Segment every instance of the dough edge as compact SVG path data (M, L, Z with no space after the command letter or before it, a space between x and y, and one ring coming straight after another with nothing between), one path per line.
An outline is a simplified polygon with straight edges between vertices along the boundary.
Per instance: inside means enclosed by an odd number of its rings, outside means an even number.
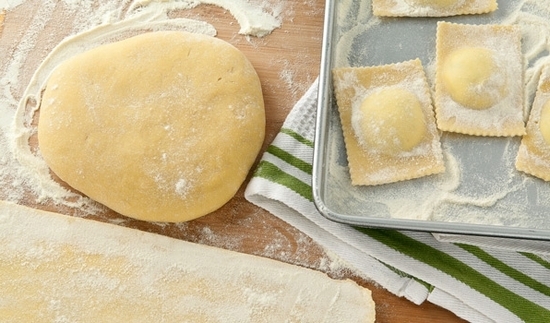
M61 156L67 157L67 153L63 151L45 152L43 156L53 172L75 189L121 214L142 220L174 222L187 221L207 214L219 208L232 198L245 180L262 146L265 133L265 114L260 82L254 69L243 53L225 41L210 36L180 32L149 32L114 43L107 44L99 47L119 50L121 46L137 46L128 42L139 39L149 43L155 40L145 39L165 35L176 38L181 37L185 38L183 42L200 43L213 42L214 46L221 46L225 53L230 52L235 57L248 65L248 72L253 72L252 78L256 80L255 86L258 104L257 111L249 116L247 132L247 141L241 146L234 147L242 153L231 153L237 157L229 157L228 149L220 149L220 155L232 163L227 165L227 169L222 170L223 174L218 171L219 176L209 181L205 180L196 180L197 190L184 199L173 193L167 197L167 192L163 192L150 188L147 192L141 193L136 189L132 192L128 183L119 183L118 179L105 179L103 184L91 183L89 179L95 177L91 175L89 170L87 174L75 174L76 169L70 170L70 166ZM46 136L51 136L50 142L58 140L57 130L52 126L49 134L43 135L45 126L41 127L44 122L39 122L39 142L44 142ZM151 187L151 179L146 185L138 181L144 181L145 175L142 170L140 174L130 174L135 180L135 187ZM187 182L187 177L181 182L173 179L170 187L178 188L178 184ZM69 155L85 154L77 147L73 147ZM114 176L114 174L107 175L109 171L109 165L104 165L101 176ZM198 161L194 167L210 167L210 164L203 165L202 161ZM81 155L75 158L83 162L89 156ZM93 49L76 56L93 54ZM48 86L43 94L46 101L48 96ZM217 131L215 127L211 127L210 132ZM166 179L159 177L157 181L166 181ZM212 161L205 157L205 164ZM129 168L121 167L125 173ZM113 196L113 190L120 193ZM198 150L196 153L208 155ZM77 64L86 64L85 60ZM126 142L133 145L133 140ZM43 149L43 145L39 144L39 148ZM144 47L143 43L136 45ZM233 161L239 159L239 164ZM52 78L56 76L54 71ZM73 140L67 137L67 141ZM212 165L212 168L220 166ZM210 170L211 174L216 170ZM245 148L248 152L244 153Z

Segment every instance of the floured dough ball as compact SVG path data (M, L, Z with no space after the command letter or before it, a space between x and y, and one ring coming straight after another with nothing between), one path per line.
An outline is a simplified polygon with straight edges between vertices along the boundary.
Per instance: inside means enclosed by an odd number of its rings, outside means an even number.
M405 89L398 87L386 87L369 95L362 101L361 105L356 107L352 112L352 126L360 144L367 150L374 150L379 153L393 155L410 151L423 141L427 132L427 128L421 104L415 94Z
M42 99L38 129L39 148L46 162L54 173L74 188L123 215L143 220L175 222L194 219L216 210L232 198L245 179L263 143L265 131L265 113L260 81L252 65L240 51L224 41L205 35L171 31L147 33L118 42L101 46L73 57L58 66L49 78Z
M464 47L451 52L444 62L442 72L442 80L449 93L454 100L466 107L479 110L490 108L502 99L506 94L506 75L503 73L504 69L497 64L496 59L491 50L479 47Z

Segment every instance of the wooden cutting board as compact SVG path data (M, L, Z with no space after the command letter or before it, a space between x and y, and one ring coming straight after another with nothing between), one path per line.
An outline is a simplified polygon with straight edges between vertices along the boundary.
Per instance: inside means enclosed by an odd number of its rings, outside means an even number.
M261 256L326 272L334 278L350 278L373 291L373 297L377 305L377 322L464 322L453 314L441 308L428 303L418 306L402 298L397 297L372 283L359 278L346 268L332 269L330 260L320 246L305 235L264 210L247 202L243 195L246 182L234 198L220 209L206 216L184 224L161 225L129 219L112 212L90 217L94 220L117 223L130 228L157 233L179 239ZM203 20L213 25L218 30L218 37L231 43L244 52L256 69L262 82L265 101L267 122L266 137L263 149L272 141L294 104L305 92L318 75L324 12L324 0L308 0L304 1L287 1L283 3L282 26L264 38L247 37L238 34L239 26L235 19L225 10L216 6L204 5L177 14L180 16ZM0 57L0 62L4 61L33 19L40 16L41 0L30 0L6 13L3 23L0 15ZM71 32L51 19L38 37L37 46L20 72L28 79L49 50ZM65 213L71 212L49 205L37 205L31 196L24 204L32 207Z

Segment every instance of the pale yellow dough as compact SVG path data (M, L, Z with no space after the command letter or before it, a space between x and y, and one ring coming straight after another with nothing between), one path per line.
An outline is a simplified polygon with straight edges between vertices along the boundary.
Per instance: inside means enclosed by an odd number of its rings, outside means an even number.
M57 67L49 78L42 99L38 129L39 148L46 162L53 172L78 191L124 215L142 220L175 222L190 220L212 212L232 198L245 179L263 143L265 128L265 113L260 81L252 65L240 51L224 41L209 36L184 32L151 32L96 48L73 57Z
M547 145L550 145L550 100L547 100L542 107L541 112L539 127L539 129L543 138Z
M526 128L526 134L522 139L516 159L516 169L537 177L546 181L550 181L550 65L543 69L530 113Z
M441 77L443 81L443 85L449 93L453 100L468 108L476 109L480 110L490 108L504 98L506 94L506 83L507 75L502 75L505 77L497 77L499 66L495 60L495 56L488 48L470 47L464 47L451 52L442 64Z
M412 179L443 172L445 170L439 135L436 127L427 80L420 59L395 64L379 66L338 68L333 70L333 76L336 100L341 120L352 185L377 185Z
M437 25L436 48L436 70L434 102L438 128L445 131L482 136L519 136L525 134L525 127L523 117L523 55L521 51L521 31L517 26L505 25L472 25L458 24L440 21Z
M6 13L5 10L1 10L3 11L0 11L0 34L2 34L4 25L5 13Z
M0 315L3 323L38 322L248 322L298 322L302 323L333 322L374 322L375 310L371 292L350 280L333 280L323 273L273 260L187 242L136 230L94 221L41 211L0 201L0 304Z
M496 10L498 6L496 0L372 0L373 14L377 16L402 17L443 17L450 16L488 13Z
M415 6L424 7L430 7L442 9L443 8L448 8L454 6L456 6L462 0L411 0L407 1L412 4L411 5Z
M410 151L415 147L422 142L426 135L427 130L426 123L421 103L413 92L397 87L390 87L388 88L383 88L367 96L356 111L352 111L352 124L355 133L360 144L367 150L371 149L377 153L391 155L395 155L405 151Z

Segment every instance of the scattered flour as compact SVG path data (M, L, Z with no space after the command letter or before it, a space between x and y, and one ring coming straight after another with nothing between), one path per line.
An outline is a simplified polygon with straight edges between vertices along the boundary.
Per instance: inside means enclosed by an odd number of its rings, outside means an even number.
M260 257L199 245L98 222L51 214L0 201L0 243L3 247L0 259L1 282L0 307L4 321L17 322L139 321L148 322L256 322L277 321L318 322L322 321L373 322L375 310L370 291L349 280L334 280L319 272Z
M4 9L5 10L11 9L16 7L26 1L24 0L2 0L2 2L0 2L0 10Z
M9 13L25 10L35 14L26 16L29 28L21 31L20 37L4 44L0 43L0 58L7 53L12 54L0 60L0 185L5 188L0 191L0 199L20 203L54 205L55 210L79 216L85 216L116 224L159 233L176 238L234 250L241 250L245 238L238 227L251 226L261 231L273 232L272 221L263 213L231 221L235 228L228 228L215 222L202 222L170 224L164 223L137 223L131 219L97 215L106 212L103 207L55 182L36 149L31 147L35 136L34 112L38 107L37 98L51 70L66 58L101 44L127 37L145 30L185 30L213 35L217 32L212 25L203 21L204 17L192 13L185 16L194 19L175 18L172 11L192 9L201 4L210 4L220 7L232 14L240 25L241 38L233 37L232 42L246 42L253 46L267 42L260 38L281 25L283 20L293 20L295 13L292 3L273 0L235 0L193 1L189 0L155 1L110 0L102 1L66 0L62 1L46 0L0 1L0 22L3 8ZM289 234L282 229L276 241L249 241L248 245L265 246L254 253L285 261L290 261L328 271L347 267L332 256L312 258L311 251L315 245L308 237L297 231ZM291 62L284 60L284 70L279 76L286 90L291 89L292 96L296 98L308 88L309 84L299 84L304 88L297 88L295 83L305 75L296 75ZM322 14L322 8L317 1L308 0L309 14ZM184 195L187 183L182 181L174 188ZM280 68L281 59L268 62L268 68ZM295 245L290 244L285 235L294 237L300 241ZM51 36L44 45L44 27ZM244 216L248 211L229 210L227 213L238 212ZM315 76L308 76L308 80L312 82ZM42 62L36 71L37 62ZM309 62L311 57L303 57Z
M372 216L483 224L498 224L523 227L550 228L549 208L547 203L539 201L541 196L549 196L550 188L546 183L516 171L514 166L515 158L519 144L519 138L483 138L443 133L442 140L447 171L443 174L415 180L374 187L355 187L350 184L342 136L337 115L332 113L330 125L329 156L327 160L329 170L326 203L335 213ZM405 61L419 57L423 63L431 85L435 77L435 33L437 20L471 24L513 24L520 27L522 34L522 50L524 57L524 94L525 106L524 117L528 115L542 68L550 62L550 0L517 0L499 1L499 8L494 14L450 17L435 19L383 19L373 16L370 1L358 1L347 0L335 2L336 15L335 20L333 67L380 65Z
M39 106L40 93L50 73L54 67L69 57L104 43L115 41L146 30L182 30L214 36L217 32L212 25L200 20L181 18L171 18L170 13L174 10L191 9L201 4L212 4L228 10L237 20L241 26L240 33L252 36L263 37L281 25L280 13L282 9L280 4L270 6L269 2L257 2L217 0L213 1L142 1L114 0L96 4L87 1L67 0L62 2L54 1L41 1L40 13L35 16L18 44L14 45L10 59L0 67L0 83L3 89L0 96L0 151L4 152L0 158L0 184L14 189L0 191L0 199L19 202L31 196L36 196L36 203L48 202L79 209L86 213L96 213L102 208L92 201L58 184L53 180L48 168L38 152L30 145L36 132L34 118ZM48 46L51 50L27 83L25 77L25 67L39 41L38 35L54 19L58 19L59 14L73 24L65 27L71 34L59 42ZM9 11L19 6L28 5L24 1L8 2L3 8ZM185 185L180 185L175 188L181 194L185 194ZM17 94L26 86L22 98Z

